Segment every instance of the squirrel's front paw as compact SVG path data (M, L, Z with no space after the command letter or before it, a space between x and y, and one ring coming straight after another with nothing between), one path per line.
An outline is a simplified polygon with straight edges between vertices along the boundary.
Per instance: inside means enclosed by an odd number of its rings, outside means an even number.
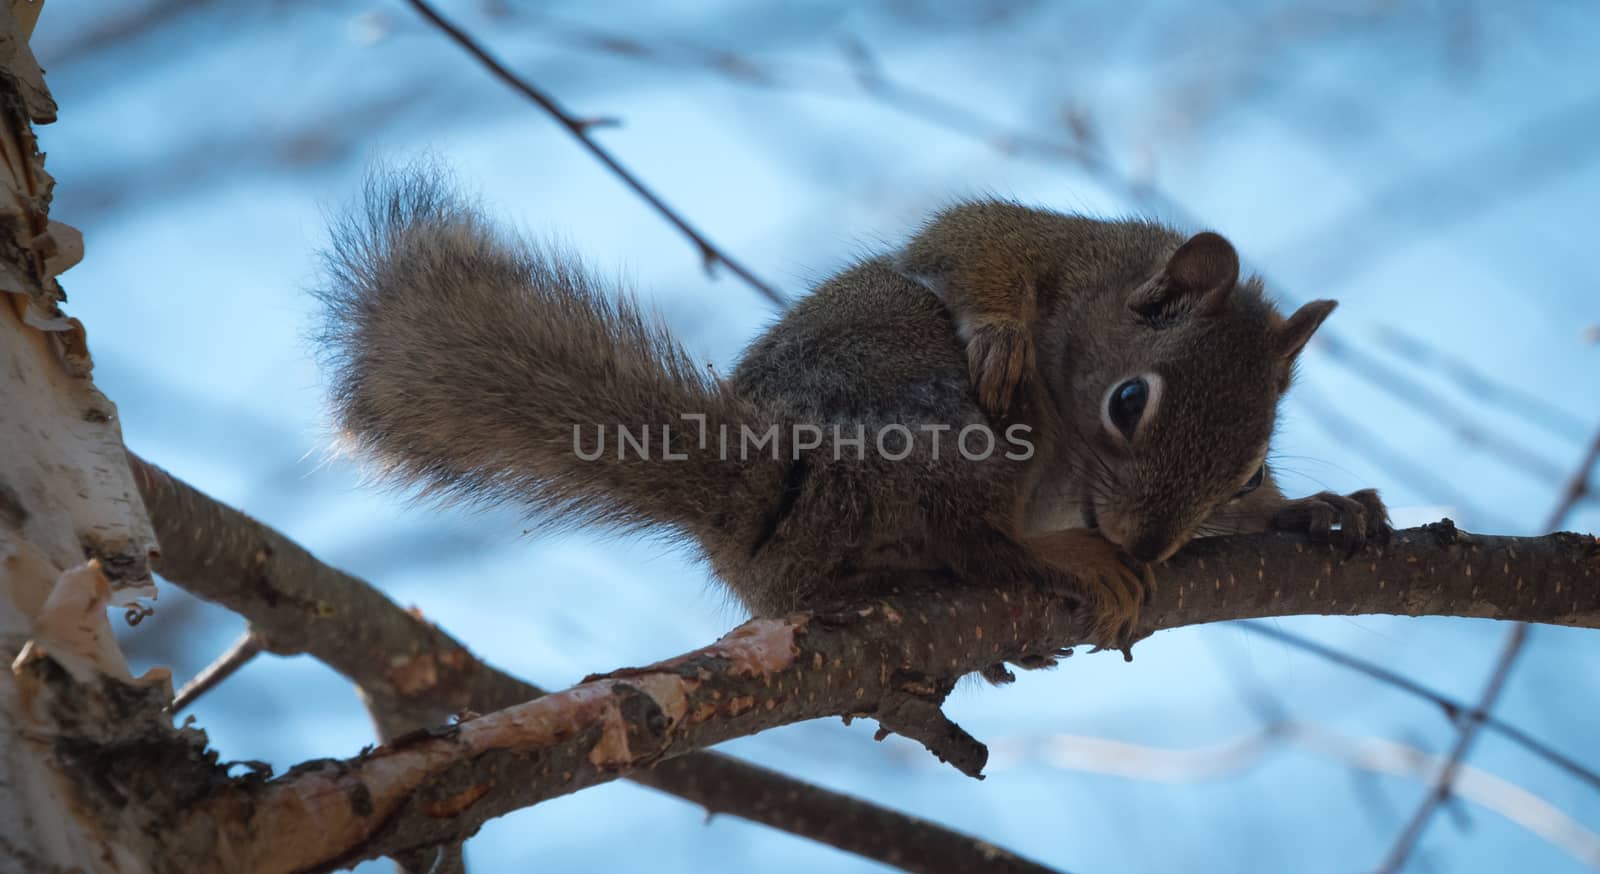
M1117 545L1089 529L1069 529L1029 540L1028 546L1075 583L1073 594L1087 596L1088 606L1096 613L1088 642L1094 645L1094 650L1118 649L1131 661L1131 648L1142 608L1154 593L1156 582L1150 567L1125 555Z
M1025 325L1019 322L986 322L970 326L966 347L970 375L982 407L989 414L998 417L1006 414L1017 391L1033 370L1035 353L1032 339Z
M1365 489L1348 495L1326 492L1288 501L1273 515L1272 528L1307 533L1314 541L1339 543L1349 554L1357 551L1370 541L1384 543L1392 531L1387 510L1375 489ZM1335 523L1339 526L1338 531L1332 530Z
M1047 654L1027 654L1011 663L1026 670L1042 670L1056 667L1061 659L1073 655L1073 650L1069 648L1057 650ZM992 685L1000 686L1015 682L1016 676L1007 667L1005 662L990 665L980 671L980 675Z

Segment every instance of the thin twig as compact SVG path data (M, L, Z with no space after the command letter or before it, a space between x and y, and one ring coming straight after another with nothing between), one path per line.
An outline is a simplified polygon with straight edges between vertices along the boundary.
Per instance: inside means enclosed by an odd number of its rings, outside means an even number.
M1510 671L1525 645L1529 630L1527 623L1516 623L1512 628L1477 706L1473 711L1463 714L1457 739L1433 787L1401 832L1386 859L1378 870L1380 874L1398 874L1403 868L1434 814L1451 796L1453 783L1483 724L1482 714L1487 714L1498 700Z
M1334 334L1322 330L1316 338L1312 346L1370 384L1410 406L1414 411L1426 414L1455 433L1459 439L1507 465L1544 482L1555 484L1563 482L1564 472L1560 466L1519 442L1474 422L1469 415L1420 382Z
M1261 765L1268 755L1289 745L1369 773L1392 775L1431 784L1446 759L1410 745L1383 738L1351 736L1320 725L1281 718L1271 721L1259 732L1231 740L1198 747L1172 748L1129 743L1101 738L1064 735L1009 739L996 745L993 769L1030 769L1050 767L1165 784L1230 779ZM1600 867L1600 836L1554 804L1512 781L1464 763L1457 770L1456 791L1461 798L1474 802L1520 826L1586 865Z
M1556 506L1544 524L1544 530L1553 531L1565 524L1568 516L1579 502L1592 494L1592 490L1589 484L1593 472L1600 463L1600 431L1597 431L1584 457L1567 481Z
M1454 382L1462 392L1481 402L1494 403L1525 421L1537 424L1552 434L1575 440L1582 439L1588 427L1582 420L1556 405L1518 387L1498 380L1461 357L1434 346L1417 336L1389 325L1379 324L1376 329L1379 344L1389 352L1419 366L1431 368Z
M1036 135L1020 129L1005 129L979 112L943 97L939 92L922 90L887 77L864 42L848 36L839 45L849 68L847 77L824 66L772 65L733 50L682 43L663 46L649 44L617 33L539 15L527 15L548 32L558 32L571 43L589 51L673 69L687 67L703 70L748 87L847 100L864 94L888 108L938 128L983 141L1001 152L1091 165L1105 159L1089 144Z
M1246 620L1234 624L1238 628L1300 650L1359 673L1437 705L1452 722L1458 722L1464 715L1481 720L1485 728L1503 737L1600 791L1600 774L1533 737L1522 729L1499 718L1427 687L1416 681L1376 664L1259 621Z
M1381 262L1382 255L1422 234L1435 236L1480 216L1499 204L1591 166L1598 156L1589 144L1594 119L1600 111L1600 90L1590 90L1508 127L1496 136L1450 160L1429 163L1419 172L1401 175L1390 183L1377 186L1356 206L1297 235L1278 249L1326 288L1337 287ZM1517 281L1527 283L1526 273L1519 273Z
M725 253L691 225L588 134L593 127L614 123L612 119L587 119L572 115L552 97L506 67L473 38L443 16L424 0L407 0L420 14L464 49L500 80L532 101L561 125L590 153L696 246L709 273L719 262L776 306L787 307L787 297L760 279L751 271Z
M201 0L158 0L136 7L135 11L120 15L99 15L91 17L83 30L66 34L67 38L43 59L50 69L79 67L95 53L122 46L159 31L192 12L204 8L207 4Z
M1553 803L1516 784L1464 762L1457 771L1453 787L1458 797L1472 801L1512 821L1592 867L1600 867L1600 843L1593 832ZM1389 740L1376 738L1358 739L1345 737L1319 727L1304 726L1296 741L1309 751L1344 761L1354 767L1374 773L1386 773L1404 777L1429 775L1437 772L1442 760L1415 747Z
M264 640L253 628L242 635L223 653L181 688L175 696L171 705L172 712L177 713L192 705L197 699L230 677L265 650Z

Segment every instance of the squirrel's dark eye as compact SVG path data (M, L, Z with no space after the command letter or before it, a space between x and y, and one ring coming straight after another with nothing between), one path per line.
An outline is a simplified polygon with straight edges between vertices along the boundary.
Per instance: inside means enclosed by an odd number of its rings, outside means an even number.
M1111 423L1126 437L1131 439L1145 409L1149 396L1149 385L1143 377L1135 377L1124 382L1113 389L1107 401L1107 415Z
M1258 488L1262 483L1264 479L1265 466L1261 465L1233 497L1237 498L1246 495Z

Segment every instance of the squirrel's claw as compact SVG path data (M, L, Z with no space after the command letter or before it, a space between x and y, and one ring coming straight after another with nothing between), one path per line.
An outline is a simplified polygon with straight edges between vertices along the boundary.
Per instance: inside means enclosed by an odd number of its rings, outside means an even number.
M1117 545L1090 529L1071 529L1029 540L1029 546L1075 582L1073 594L1087 597L1087 605L1095 614L1088 640L1096 650L1113 649L1122 651L1129 661L1143 606L1149 602L1156 586L1154 574L1149 565L1128 558Z
M1322 492L1303 498L1287 501L1271 519L1274 529L1304 532L1314 541L1339 544L1349 555L1358 551L1369 542L1385 543L1392 531L1387 510L1375 489L1366 489L1345 495L1329 492ZM1333 530L1335 523L1339 526L1337 531Z
M966 349L970 375L981 406L990 415L998 417L1006 414L1017 391L1033 371L1035 353L1032 338L1023 324L1010 322L990 322L977 325L969 332Z
M1016 681L1016 675L1008 669L1003 661L988 666L980 671L980 675L989 683L996 686L1007 685Z
M1025 670L1040 670L1057 667L1060 659L1073 655L1072 649L1064 649L1045 654L1026 654L1011 663ZM1017 676L1007 668L1006 663L1001 662L990 665L979 672L982 677L992 685L1000 686L1015 682Z

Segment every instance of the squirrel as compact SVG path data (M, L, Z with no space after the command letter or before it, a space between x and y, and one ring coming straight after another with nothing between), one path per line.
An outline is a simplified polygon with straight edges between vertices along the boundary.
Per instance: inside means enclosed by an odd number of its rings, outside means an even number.
M1014 399L1036 415L1058 416L1069 435L1061 461L1029 504L1026 526L1031 530L1092 527L1143 562L1166 560L1192 537L1279 529L1302 530L1328 540L1337 522L1341 543L1351 550L1388 533L1388 514L1375 489L1286 500L1266 461L1278 403L1290 386L1299 354L1337 302L1313 300L1285 318L1266 297L1258 277L1240 283L1238 253L1224 237L1207 230L1186 238L1171 229L1149 221L1103 221L991 200L957 204L934 217L895 259L897 266L941 297L953 314L980 404L993 416L1005 418Z
M1197 535L1291 528L1353 548L1387 532L1387 515L1375 491L1285 500L1265 460L1278 409L1299 353L1335 304L1316 300L1284 318L1266 298L1259 280L1240 281L1235 249L1215 232L1187 236L1150 222L1104 221L992 201L960 203L937 214L902 250L861 260L818 285L751 343L728 378L714 377L630 296L598 280L572 254L505 233L425 167L372 177L362 202L333 228L320 296L327 320L320 339L336 423L387 479L461 502L519 502L547 522L664 530L696 543L715 574L755 616L775 616L885 593L909 585L1038 585L1094 612L1090 643L1127 652L1153 579L1150 569ZM1054 664L1048 652L1016 660L1025 668ZM1011 675L998 664L983 675L1001 683Z

